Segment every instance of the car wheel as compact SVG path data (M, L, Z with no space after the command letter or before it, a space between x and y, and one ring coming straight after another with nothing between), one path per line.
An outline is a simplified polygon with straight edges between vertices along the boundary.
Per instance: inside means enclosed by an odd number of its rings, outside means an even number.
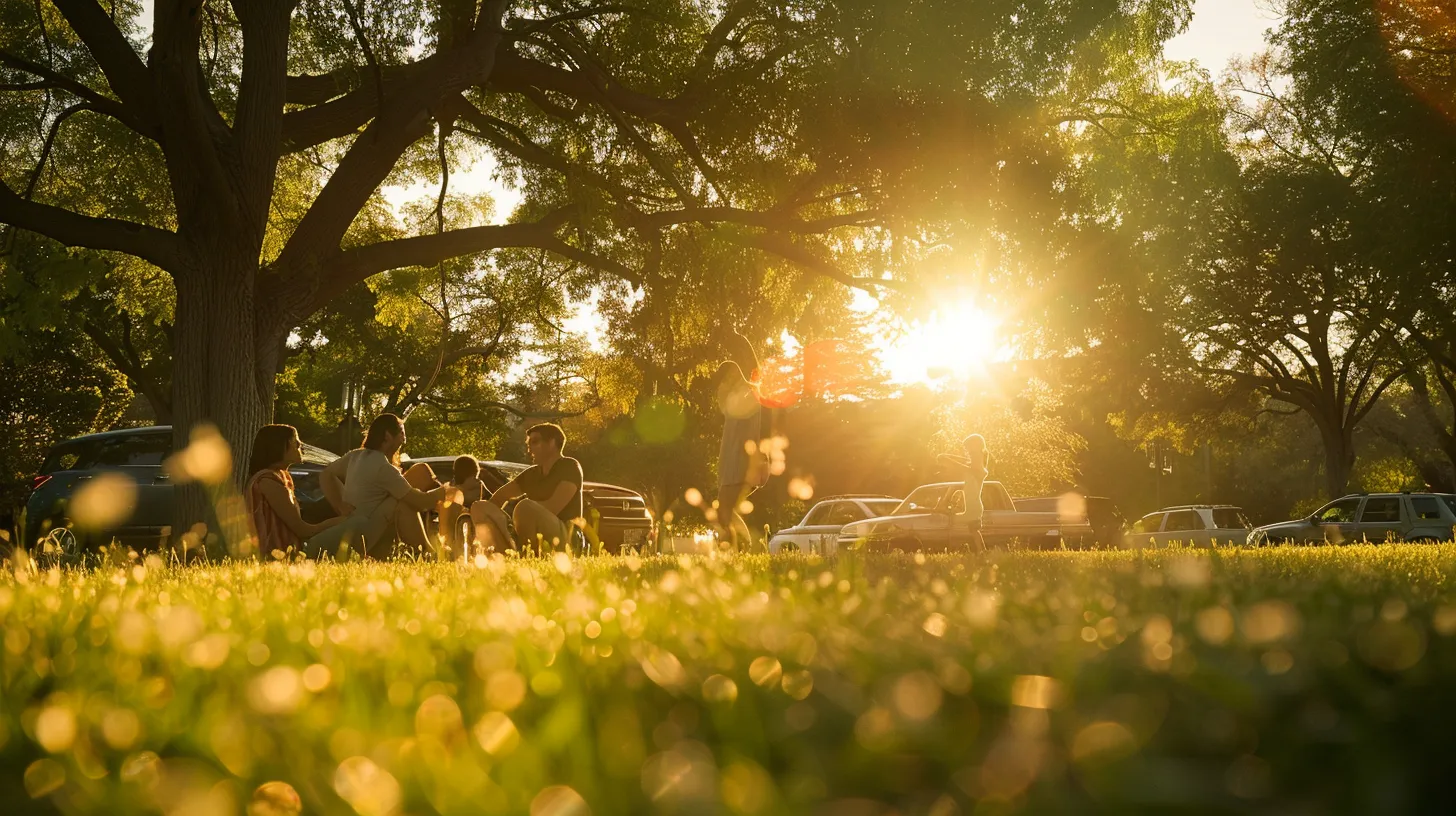
M51 528L40 541L36 551L36 560L43 567L71 565L79 562L82 554L81 541L69 526L62 525Z
M920 539L914 536L902 536L891 539L888 543L889 549L893 551L913 552L918 551L923 549L923 545Z

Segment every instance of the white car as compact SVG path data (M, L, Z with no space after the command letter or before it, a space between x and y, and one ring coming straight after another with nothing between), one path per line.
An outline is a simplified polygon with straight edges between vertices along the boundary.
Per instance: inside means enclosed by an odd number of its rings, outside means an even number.
M829 497L815 504L797 525L780 531L770 539L768 547L771 553L789 550L818 553L828 555L836 552L838 536L842 527L846 524L872 518L888 515L901 503L900 499L882 495L846 495Z
M1228 505L1185 505L1165 508L1145 516L1134 524L1132 530L1127 536L1127 545L1132 548L1152 546L1161 547L1177 542L1185 546L1207 547L1244 544L1252 526L1239 507Z

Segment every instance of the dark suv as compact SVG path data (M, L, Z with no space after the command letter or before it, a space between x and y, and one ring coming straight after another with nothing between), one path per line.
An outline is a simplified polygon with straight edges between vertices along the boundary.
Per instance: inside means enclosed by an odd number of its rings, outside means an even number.
M38 475L34 477L26 507L25 540L28 547L48 543L63 556L74 556L115 539L123 545L140 549L155 548L169 536L173 507L173 488L161 465L172 452L172 426L151 426L81 436L56 444L48 453ZM78 488L101 472L119 472L137 483L137 504L130 518L118 528L102 531L75 531L68 516L69 499ZM318 473L338 456L305 443L302 462L290 468L303 517L312 523L335 515L322 494Z
M619 554L624 547L645 548L652 534L652 520L642 495L625 487L590 481L583 483L583 508L589 524L593 524L606 552ZM528 468L524 464L495 460L480 460L480 479L488 490L493 492ZM456 457L420 457L410 459L405 463L425 462L440 481L447 481L451 478L453 463ZM471 531L464 530L463 537L471 538ZM462 525L469 523L467 515L461 521Z

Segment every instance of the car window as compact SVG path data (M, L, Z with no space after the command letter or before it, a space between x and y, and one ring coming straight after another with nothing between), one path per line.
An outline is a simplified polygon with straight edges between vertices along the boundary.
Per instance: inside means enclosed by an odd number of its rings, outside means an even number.
M833 504L827 517L825 524L842 526L864 518L860 509L855 503L846 501L847 502L837 502Z
M948 490L946 485L928 485L915 489L896 509L892 515L903 515L937 510L945 499Z
M1437 498L1426 496L1411 496L1410 500L1415 518L1422 520L1441 520L1442 516Z
M98 447L93 461L84 465L88 467L126 467L159 466L171 451L171 434L144 433L146 434L131 434L107 439Z
M1165 514L1161 513L1154 513L1146 516L1136 522L1133 526L1133 532L1138 533L1155 533L1161 530L1163 519Z
M878 500L880 501L868 501L864 503L868 508L872 517L886 516L892 514L900 502L896 501Z
M1400 521L1400 501L1398 497L1373 497L1366 500L1361 516L1361 521L1365 523L1391 523Z
M1087 499L1087 512L1090 522L1100 527L1106 524L1119 524L1123 521L1123 517L1114 504L1109 499L1092 497Z
M1241 529L1253 527L1239 508L1217 508L1212 510L1213 519L1215 527L1219 529Z
M1456 514L1456 496L1450 495L1443 495L1439 497L1445 503L1452 514Z
M1165 528L1165 532L1178 531L1191 531L1204 529L1204 524L1202 519L1195 510L1182 510L1170 513Z
M965 497L963 489L954 489L950 495L946 507L947 511L954 514L962 514L965 510Z
M811 509L802 522L803 526L811 526L825 524L825 520L828 516L833 505L830 503L820 503Z
M983 506L985 511L1014 511L1016 506L1007 499L1007 495L1003 490L994 487L988 488L983 486L982 495Z
M40 470L40 474L50 474L58 471L75 469L80 461L91 457L91 450L95 445L90 442L66 442L53 447L47 456Z
M1347 523L1355 521L1356 515L1361 499L1357 497L1350 497L1332 502L1317 512L1316 517L1321 523Z

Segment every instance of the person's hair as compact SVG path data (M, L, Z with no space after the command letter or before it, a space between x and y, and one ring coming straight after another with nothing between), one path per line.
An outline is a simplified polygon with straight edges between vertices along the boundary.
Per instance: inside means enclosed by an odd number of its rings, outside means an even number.
M452 471L452 484L458 485L462 482L478 477L480 470L479 464L475 458L469 455L462 455L454 460Z
M376 417L372 422L367 431L361 447L378 450L383 446L386 436L391 435L396 435L403 432L404 424L403 420L395 414L385 413Z
M533 434L539 434L543 439L554 440L557 444L558 452L564 450L565 436L563 429L558 425L554 423L539 423L527 429L526 434L528 438Z
M249 477L269 468L284 458L290 441L297 438L297 430L293 426L282 424L269 424L261 427L256 433L249 462L248 471Z

